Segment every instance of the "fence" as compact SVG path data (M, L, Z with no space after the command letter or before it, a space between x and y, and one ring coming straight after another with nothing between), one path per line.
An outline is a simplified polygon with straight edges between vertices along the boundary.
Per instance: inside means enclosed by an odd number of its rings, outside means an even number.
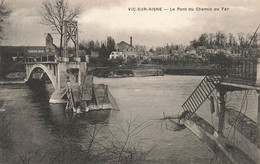
M257 60L255 59L249 58L245 58L241 59L236 59L231 61L230 66L229 64L226 68L226 73L228 77L229 78L245 80L254 82L256 81L257 71Z
M120 109L115 99L110 92L108 88L107 89L107 95L110 102L114 110L120 110Z
M78 58L72 57L66 58L62 57L58 57L55 55L42 55L42 56L26 57L25 56L24 62L27 63L35 63L52 62L59 62L57 61L64 62L84 62L86 61L86 57L85 56L81 56Z

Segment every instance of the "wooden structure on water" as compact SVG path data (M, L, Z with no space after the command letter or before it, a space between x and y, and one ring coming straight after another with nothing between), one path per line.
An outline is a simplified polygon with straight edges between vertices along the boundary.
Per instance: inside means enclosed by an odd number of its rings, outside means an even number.
M92 75L86 77L84 83L80 86L75 87L72 86L68 83L66 95L67 103L66 108L67 112L71 110L78 113L79 112L87 112L90 110L110 109L114 109L119 110L119 108L116 102L116 101L110 93L107 85L103 84L93 84L93 76Z
M260 121L260 58L252 59L240 58L242 59L235 59L227 66L223 66L217 65L213 67L206 77L205 76L198 86L191 94L182 106L183 110L187 113L185 118L180 121L199 138L210 150L215 156L218 161L222 163L260 163L260 133L259 129ZM255 122L239 111L232 109L227 109L226 106L225 97L226 93L236 91L241 91L244 90L257 90L258 96L257 122ZM210 96L215 89L217 91L219 108L217 129L195 113L200 107ZM240 135L243 140L250 145L250 151L245 150L229 140L223 132L225 127L229 125L233 127ZM251 111L256 109L247 109Z

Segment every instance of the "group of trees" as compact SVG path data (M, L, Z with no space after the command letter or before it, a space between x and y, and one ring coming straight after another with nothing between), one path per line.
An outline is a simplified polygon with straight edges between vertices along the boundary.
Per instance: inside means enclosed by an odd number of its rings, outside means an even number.
M168 42L167 45L158 47L153 48L155 47L150 48L150 50L149 51L156 55L167 54L174 54L175 52L184 51L185 47L184 45L176 45L172 43L169 46Z
M9 8L8 7L5 1L6 0L1 0L0 3L0 41L3 39L4 35L4 25L7 20L7 19L9 16L11 12L11 9Z
M140 60L138 58L131 56L126 57L128 58L124 58L121 56L119 57L111 60L107 60L107 66L114 67L118 67L131 68L137 66Z
M57 0L53 1L45 1L42 3L42 7L40 11L40 12L42 19L42 24L51 26L52 30L54 30L59 33L60 37L60 55L62 52L64 31L63 30L64 22L70 20L74 20L72 19L77 18L80 13L80 9L78 6L74 7L72 7L64 0ZM96 51L94 52L99 52L101 62L104 63L109 56L111 52L115 50L115 43L114 39L110 36L108 36L105 42L94 41L92 40L86 41L82 40L79 46L80 48L91 52L91 50Z
M206 46L207 48L211 48L215 47L220 48L228 48L233 47L246 48L248 47L250 42L252 47L257 47L257 42L260 38L260 35L256 33L256 34L253 38L253 34L246 34L242 32L238 32L237 36L231 33L227 34L226 34L222 32L218 32L216 33L204 33L197 39L192 40L189 44L195 48L196 48L199 46Z
M63 32L64 21L72 20L78 17L81 12L79 6L70 6L66 0L55 0L53 1L43 1L42 4L41 9L39 12L42 19L41 23L50 26L52 30L56 31L59 35L60 39L60 55L62 52L64 30ZM251 48L258 47L257 43L260 38L260 34L256 33L256 34L253 38L253 34L246 34L241 32L236 35L232 34L233 33L226 34L222 32L215 33L202 33L198 39L194 39L190 42L190 46L193 46L195 49L200 46L204 46L207 48L236 48L243 49L248 48L250 42L251 44ZM92 50L99 53L99 57L98 62L107 65L107 60L112 51L114 51L116 44L114 39L110 36L104 41L84 40L80 42L80 48L88 51L89 53ZM185 50L185 45L173 45L175 44L167 45L163 47L150 48L152 49L148 50L156 55L165 54L172 54L176 55L176 51L180 57ZM11 10L7 6L4 0L0 0L0 41L3 37L3 31L4 23L7 19L11 12ZM146 52L146 47L141 47L141 48L145 55ZM135 48L139 50L140 46Z
M0 0L0 44L1 42L1 41L4 37L4 30L5 24L11 12L11 10L7 5L4 0ZM1 61L3 61L3 58L0 56L0 78L7 72L7 68L3 62L2 63Z
M111 52L115 50L116 43L115 42L114 38L113 38L110 36L108 36L105 41L101 41L95 40L97 41L91 40L85 40L81 41L79 45L80 49L86 50L87 51L91 51L91 50L99 53L100 57L101 60L105 60L108 59Z
M211 61L217 61L218 58L221 59L225 56L227 57L225 50L228 50L230 54L237 54L237 57L241 56L248 57L254 57L258 56L260 52L258 48L259 47L258 42L260 39L260 33L255 32L255 34L251 33L252 34L247 34L240 32L235 35L231 33L227 34L223 32L218 32L216 33L205 33L201 34L199 38L191 41L190 45L184 46L186 45L174 45L173 43L170 45L168 44L164 46L154 48L154 47L149 50L151 52L155 55L159 55L164 54L171 55L171 59L175 62L194 62L196 61L204 63L204 64L211 63ZM206 49L213 49L217 51L212 52L206 51ZM167 61L171 63L171 61Z
M69 20L73 20L71 19L77 18L80 13L80 9L78 6L74 7L70 7L68 3L64 0L56 0L54 1L45 1L42 3L42 7L40 11L40 12L42 19L42 24L49 25L52 29L59 33L60 37L60 54L62 53L63 39L64 32L63 29L64 21ZM80 49L85 50L90 53L92 51L96 52L100 55L98 59L91 59L92 62L104 65L110 65L114 63L118 63L118 61L110 62L107 60L112 51L116 50L115 49L116 44L114 39L110 36L108 36L105 41L84 40L80 42L79 47ZM136 63L135 59L129 58L130 63ZM119 58L119 63L121 63L121 61Z
M40 13L42 20L42 24L51 26L52 30L55 30L60 36L60 55L62 52L63 42L64 28L63 30L64 22L67 21L72 20L75 18L77 18L80 13L80 9L77 5L77 7L70 7L70 6L66 1L62 0L57 0L53 1L43 1L42 3L42 7L40 11Z

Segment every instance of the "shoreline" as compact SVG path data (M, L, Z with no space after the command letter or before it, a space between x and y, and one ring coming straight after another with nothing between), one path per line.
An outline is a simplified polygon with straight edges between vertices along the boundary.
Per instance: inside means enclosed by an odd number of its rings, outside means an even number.
M93 73L93 75L97 77L110 78L118 78L137 77L144 77L155 76L172 75L176 75L197 76L205 76L211 70L211 66L166 66L154 65L152 66L141 67L127 68L122 68L102 67L92 67ZM27 83L23 80L25 79L17 78L4 78L0 80L0 85L19 84L23 84Z
M0 85L4 85L17 84L25 84L25 81L22 79L2 79L4 80L0 80Z
M185 75L190 76L188 75L199 76L203 76L207 75L207 73L211 70L208 68L183 68L184 69L180 68L170 68L168 69L164 69L164 73L170 75Z
M181 67L177 66L169 67L157 66L153 66L155 67L146 67L126 68L117 68L105 67L101 67L93 68L93 75L97 77L112 78L117 78L136 77L157 76L170 75L178 75L197 76L205 76L211 70L211 66L187 66Z

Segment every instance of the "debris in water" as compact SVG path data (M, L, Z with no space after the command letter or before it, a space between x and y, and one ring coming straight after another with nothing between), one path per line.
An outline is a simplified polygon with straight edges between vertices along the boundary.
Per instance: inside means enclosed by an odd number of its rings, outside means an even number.
M169 116L165 116L164 112L163 114L163 118L159 120L162 120L164 123L166 127L166 129L174 131L180 131L184 129L185 129L185 125L180 123L180 121L183 116L183 114L179 115Z
M3 100L0 100L0 108L3 106L4 102Z
M4 101L2 100L0 100L0 112L5 112L7 110L1 107L5 106L4 105Z

